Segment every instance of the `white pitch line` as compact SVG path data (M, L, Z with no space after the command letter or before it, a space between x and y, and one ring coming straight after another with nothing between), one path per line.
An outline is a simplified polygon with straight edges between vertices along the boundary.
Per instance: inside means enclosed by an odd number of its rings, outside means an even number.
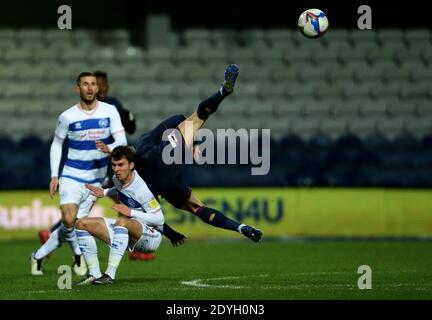
M246 278L267 277L272 276L269 274L260 274L256 275L234 276L219 277L202 279L196 279L188 281L181 281L181 284L201 288L220 288L239 289L252 288L248 286L224 285L215 285L204 283L203 282L215 281L226 280L234 280L242 278ZM296 273L278 274L281 275L319 275L340 274L344 272L311 272L307 273L303 272L304 273ZM268 286L265 288L269 288L272 286ZM276 286L279 288L282 286Z
M318 276L335 275L351 273L347 271L345 272L308 272L275 274L277 275L264 274L239 276L232 276L197 279L179 282L183 285L199 288L214 288L237 289L246 289L253 288L249 286L229 285L217 285L206 283L207 282L229 280L235 280L243 278L270 277L269 276ZM316 289L322 288L343 289L353 290L357 289L357 286L353 284L334 284L325 283L321 284L306 284L272 285L263 285L259 289L277 290L297 289L299 290L315 288ZM385 287L381 287L377 290L393 291L400 287L413 287L419 284L405 283L393 283L388 285L387 283ZM417 291L427 291L432 289L422 286L422 287L412 288ZM395 271L396 274L399 271Z

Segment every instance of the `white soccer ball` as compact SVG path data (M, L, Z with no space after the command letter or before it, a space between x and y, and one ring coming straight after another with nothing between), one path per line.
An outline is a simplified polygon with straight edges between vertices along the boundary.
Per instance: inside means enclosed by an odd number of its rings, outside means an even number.
M325 33L328 28L328 21L327 17L324 12L318 9L308 9L301 14L298 20L298 27L300 31L305 37L312 38L317 38L321 36Z

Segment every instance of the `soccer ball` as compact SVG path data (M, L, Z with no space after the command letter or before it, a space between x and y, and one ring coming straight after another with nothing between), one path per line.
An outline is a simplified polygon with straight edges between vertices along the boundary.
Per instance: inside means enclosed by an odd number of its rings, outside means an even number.
M318 9L308 9L301 14L298 20L298 27L300 31L305 37L312 38L317 38L323 35L326 31L328 27L328 21L327 17L324 12Z

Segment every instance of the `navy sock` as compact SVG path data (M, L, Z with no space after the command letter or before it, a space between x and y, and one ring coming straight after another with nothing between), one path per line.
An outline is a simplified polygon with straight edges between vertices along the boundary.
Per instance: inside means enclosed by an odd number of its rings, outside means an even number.
M209 116L210 114L215 113L219 105L225 97L220 91L218 91L212 95L201 102L198 107L197 112L199 118L203 120L206 120Z
M51 233L58 228L59 228L62 222L61 220L59 221L54 225L50 228L50 231Z
M197 212L197 216L204 222L213 226L229 230L238 231L238 228L241 224L227 217L222 213L215 209L206 207L207 206L203 206L199 208Z

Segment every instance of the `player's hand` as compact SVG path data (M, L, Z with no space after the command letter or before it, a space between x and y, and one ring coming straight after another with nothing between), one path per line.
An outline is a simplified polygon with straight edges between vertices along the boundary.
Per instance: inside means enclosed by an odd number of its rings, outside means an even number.
M94 186L89 184L85 184L85 187L90 190L92 194L98 198L100 198L104 197L104 190L102 188Z
M171 242L174 247L180 246L180 245L184 244L184 243L187 238L187 236L180 233L177 233L173 239L171 239Z
M193 157L195 161L199 161L201 155L201 151L199 146L200 145L196 144L193 149Z
M131 208L130 208L123 204L114 204L111 208L113 209L119 213L125 216L130 217L131 215Z
M50 183L49 188L50 198L52 199L55 195L58 188L59 182L58 177L52 177Z
M96 140L95 142L97 149L98 149L103 152L105 153L109 153L111 152L107 145L103 142L100 140Z

